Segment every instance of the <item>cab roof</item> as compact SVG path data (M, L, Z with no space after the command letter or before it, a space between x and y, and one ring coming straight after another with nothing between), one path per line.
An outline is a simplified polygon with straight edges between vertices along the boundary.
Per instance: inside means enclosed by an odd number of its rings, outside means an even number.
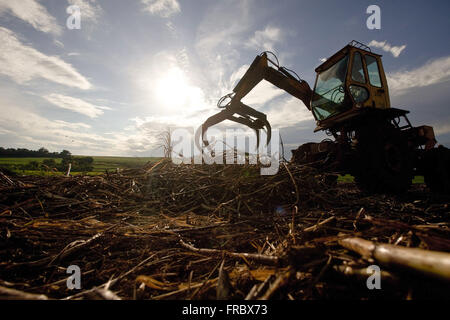
M370 54L376 56L380 57L383 56L372 52L370 48L370 47L359 42L355 40L352 40L351 42L330 57L324 62L315 69L315 72L318 73L327 69L333 65L347 54L351 50L355 48L359 50L357 51L362 51Z

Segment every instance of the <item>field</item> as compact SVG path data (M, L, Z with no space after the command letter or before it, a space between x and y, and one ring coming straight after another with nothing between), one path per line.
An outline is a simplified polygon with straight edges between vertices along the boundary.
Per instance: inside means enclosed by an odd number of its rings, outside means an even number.
M154 162L159 160L161 158L149 157L123 157L101 156L92 156L94 159L93 170L87 174L94 175L107 172L105 170L112 171L118 169L130 169L142 166L149 162ZM35 161L41 163L46 159L51 159L49 158L9 158L5 157L0 159L0 166L5 165L7 166L12 165L24 165L32 161ZM20 174L29 175L62 175L62 172L51 172L53 173L37 170L13 170ZM61 159L55 159L56 163L61 163ZM75 158L82 156L74 156Z
M92 156L94 159L94 167L93 171L86 173L89 175L96 175L104 173L107 171L113 171L117 169L129 169L138 168L150 162L157 162L162 158L154 157L124 157L102 156ZM48 158L0 158L0 167L3 165L13 165L26 164L31 161L36 161L40 163L45 159L50 159ZM40 176L59 175L65 174L61 172L50 172L31 170L16 170L17 173L25 175L36 175ZM339 175L338 181L341 183L354 183L354 177L346 173L346 175ZM423 184L424 180L423 176L417 176L412 180L413 184ZM62 159L55 159L55 161L60 163ZM74 175L81 174L76 172L75 171Z
M0 174L0 298L55 299L145 299L157 300L178 299L283 300L338 299L418 299L441 298L448 293L450 254L449 196L430 193L424 184L414 184L409 192L400 195L368 194L357 189L350 176L343 176L337 185L314 168L283 162L277 175L261 176L256 166L192 165L173 165L170 161L160 160L141 167L91 176L11 176ZM67 266L79 266L82 276L81 288L71 290L67 285ZM368 286L368 266L381 266L381 290L372 290ZM102 163L103 169L128 162L122 158L108 158Z

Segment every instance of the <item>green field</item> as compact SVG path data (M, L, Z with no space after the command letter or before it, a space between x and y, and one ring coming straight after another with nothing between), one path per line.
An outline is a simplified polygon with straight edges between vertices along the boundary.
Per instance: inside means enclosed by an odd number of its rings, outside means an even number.
M162 158L152 157L120 157L98 156L93 156L94 160L94 168L93 172L105 172L105 170L116 170L116 168L124 169L127 168L136 168L144 165L149 162L154 162L159 160Z
M87 174L92 175L98 175L106 172L106 170L110 171L114 171L118 168L121 169L136 168L144 165L149 162L155 162L161 159L157 157L125 157L103 156L92 156L94 159L93 170ZM41 164L44 159L50 159L48 158L33 158L0 158L0 167L3 165L7 167L11 165L27 164L31 161L36 161ZM27 175L62 175L62 172L51 172L27 170L13 170L20 174ZM344 175L339 175L338 182L345 183L354 183L354 177L348 174ZM412 182L415 183L424 183L424 179L423 176L415 176ZM61 163L61 159L54 159L57 163ZM74 175L82 173L77 172L73 172ZM82 156L74 156L75 158Z
M144 165L149 162L154 162L159 160L161 158L153 157L119 157L97 156L91 156L94 158L93 169L89 174L96 174L105 173L107 169L109 171L114 171L118 168L121 169L136 168ZM51 159L49 158L33 158L29 157L19 158L9 158L5 157L0 159L0 166L8 167L12 165L24 165L32 161L37 161L35 162L42 163L46 159ZM31 175L46 175L50 174L44 171L22 170L13 170L20 174ZM61 159L56 158L55 161L60 164ZM51 174L53 175L64 174L62 173L55 172ZM80 156L74 156L75 158Z

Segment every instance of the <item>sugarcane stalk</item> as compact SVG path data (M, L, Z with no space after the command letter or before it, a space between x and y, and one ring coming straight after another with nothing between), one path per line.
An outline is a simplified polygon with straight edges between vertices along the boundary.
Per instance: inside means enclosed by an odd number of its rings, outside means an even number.
M393 266L406 268L439 279L450 281L450 253L426 250L417 248L410 248L386 244L377 244L371 241L353 237L354 238L345 238L339 241L339 244L348 249L358 253L367 259L371 258L383 265L389 267Z

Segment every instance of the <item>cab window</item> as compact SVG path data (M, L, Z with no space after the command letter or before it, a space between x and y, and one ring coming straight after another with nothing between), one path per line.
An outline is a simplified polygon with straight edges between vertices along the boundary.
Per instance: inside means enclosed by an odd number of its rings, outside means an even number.
M349 58L347 54L343 58L326 70L318 74L312 100L312 109L316 119L323 120L345 111L351 108L345 94L344 85L347 73L348 64Z
M365 55L365 57L369 79L371 85L377 87L382 87L377 60L373 56Z
M353 59L352 70L352 80L353 80L360 83L366 83L363 67L361 54L359 52L355 52Z
M357 103L362 103L366 101L369 97L369 93L367 89L365 87L354 85L350 85L349 88L349 90L356 104Z

